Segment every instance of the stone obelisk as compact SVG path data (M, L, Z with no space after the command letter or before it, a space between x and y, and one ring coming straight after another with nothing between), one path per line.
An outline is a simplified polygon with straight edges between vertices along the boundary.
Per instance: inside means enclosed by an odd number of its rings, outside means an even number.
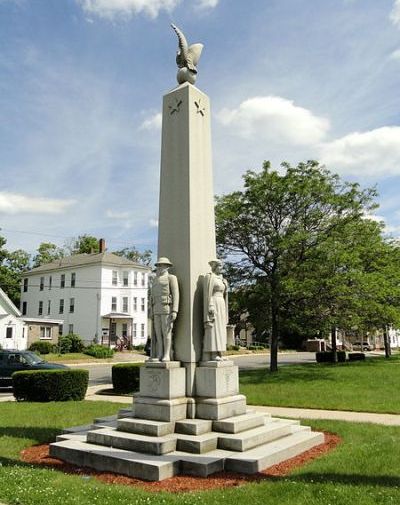
M186 396L193 396L195 363L200 361L203 332L202 287L202 277L210 268L208 262L216 256L215 231L210 122L210 104L207 96L189 82L186 81L165 95L163 100L162 139L159 218L158 255L168 257L174 265L171 271L178 277L180 292L180 305L178 317L174 327L174 359L182 362L186 369Z

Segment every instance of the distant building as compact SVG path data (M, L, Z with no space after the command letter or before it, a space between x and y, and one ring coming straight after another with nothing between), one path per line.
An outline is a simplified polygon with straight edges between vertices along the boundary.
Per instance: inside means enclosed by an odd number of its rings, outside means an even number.
M114 345L118 338L124 337L133 345L145 344L148 335L147 306L147 296L149 268L114 254L106 252L104 240L100 240L100 253L80 254L67 257L39 266L24 274L21 289L21 305L22 317L39 319L43 321L59 318L64 320L59 334L65 335L71 333L79 334L87 344L95 341L108 345Z
M0 287L0 346L4 349L12 349L25 350L27 347L27 338L28 328L24 320L21 319L21 313L4 291Z

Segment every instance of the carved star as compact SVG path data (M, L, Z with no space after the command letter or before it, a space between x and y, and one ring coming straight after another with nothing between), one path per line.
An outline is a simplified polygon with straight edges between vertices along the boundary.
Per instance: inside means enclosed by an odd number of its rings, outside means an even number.
M175 113L179 113L180 109L180 107L182 104L183 103L182 100L175 99L175 105L170 105L168 106L170 113L170 115L173 115Z
M197 110L196 112L197 114L201 114L203 117L205 114L205 107L202 107L201 100L200 98L199 100L194 102Z

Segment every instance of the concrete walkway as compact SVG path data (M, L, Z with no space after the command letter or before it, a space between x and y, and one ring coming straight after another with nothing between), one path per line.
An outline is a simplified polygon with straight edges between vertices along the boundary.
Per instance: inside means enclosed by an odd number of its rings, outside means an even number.
M327 410L265 406L249 406L249 408L270 413L274 416L302 419L317 419L346 421L350 422L369 423L391 426L400 426L400 415L392 414L385 414L362 412ZM112 390L112 384L104 385L89 386L85 400L96 401L106 401L127 404L131 404L132 400L132 395L116 395L98 394L102 391ZM16 401L11 394L0 398L0 402L11 401Z

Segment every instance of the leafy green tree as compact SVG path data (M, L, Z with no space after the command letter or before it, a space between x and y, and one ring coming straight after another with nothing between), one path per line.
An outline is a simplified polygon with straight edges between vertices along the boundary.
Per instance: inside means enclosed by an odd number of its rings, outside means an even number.
M138 251L135 246L131 246L114 252L116 255L124 257L132 261L148 266L152 263L152 250L146 250L143 252Z
M6 240L4 237L0 236L0 286L7 294L14 303L19 307L20 297L20 285L22 276L25 271L29 270L30 262L30 255L24 251L20 249L13 251L9 251L5 248Z
M65 246L71 255L82 254L86 253L87 254L95 253L99 253L99 239L93 236L86 234L82 234L84 235L80 235L75 239L73 239L71 244Z
M217 198L216 211L217 239L220 251L233 264L242 283L264 287L263 292L266 299L264 309L270 322L271 340L271 352L270 371L278 370L278 344L285 312L302 305L310 307L310 300L314 300L319 288L318 279L309 275L315 265L327 261L328 252L333 251L337 255L337 245L346 229L363 222L366 214L376 207L374 200L376 193L374 189L361 190L358 184L344 182L313 160L293 167L286 163L282 164L283 173L271 169L270 164L266 161L261 172L248 171L244 177L244 189ZM336 318L343 317L340 311L351 297L351 289L344 290L349 282L349 276L345 276L339 257L336 272L336 278L331 278L327 296L337 296L343 299L340 304L326 303ZM340 254L352 254L349 249L339 248Z
M63 257L64 253L63 249L52 243L44 242L39 245L37 250L37 254L33 257L33 266L34 268L39 266L45 264L52 262Z

